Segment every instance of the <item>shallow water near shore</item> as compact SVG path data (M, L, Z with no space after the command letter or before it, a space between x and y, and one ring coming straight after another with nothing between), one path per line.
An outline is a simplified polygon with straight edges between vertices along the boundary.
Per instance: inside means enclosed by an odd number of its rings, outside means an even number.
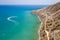
M34 8L26 9L23 8L23 10L18 6L13 7L15 6L0 6L0 40L37 40L37 34L38 36L37 32L40 25L40 22L37 16L38 15L32 14L32 10L35 10L35 8ZM40 7L38 7L36 8L37 9Z

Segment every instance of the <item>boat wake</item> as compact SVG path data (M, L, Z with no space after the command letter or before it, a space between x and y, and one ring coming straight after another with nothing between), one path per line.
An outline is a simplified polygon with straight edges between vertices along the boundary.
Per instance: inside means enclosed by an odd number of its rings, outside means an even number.
M7 20L16 24L19 24L19 22L16 22L18 21L11 19L13 18L17 18L17 16L11 16L7 18Z

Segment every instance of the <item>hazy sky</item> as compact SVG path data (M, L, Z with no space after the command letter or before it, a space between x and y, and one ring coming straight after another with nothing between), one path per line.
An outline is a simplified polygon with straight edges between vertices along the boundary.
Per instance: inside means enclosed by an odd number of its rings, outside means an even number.
M48 5L58 2L60 2L60 0L0 0L0 4L14 4L25 5Z

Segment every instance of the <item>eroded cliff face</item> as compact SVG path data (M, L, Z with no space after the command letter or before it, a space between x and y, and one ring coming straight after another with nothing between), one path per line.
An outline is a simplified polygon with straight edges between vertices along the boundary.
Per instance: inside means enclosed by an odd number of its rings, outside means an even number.
M53 5L48 6L50 7L40 9L38 10L33 10L33 13L39 16L41 20L41 24L39 32L38 36L39 34L39 40L60 40L60 2Z

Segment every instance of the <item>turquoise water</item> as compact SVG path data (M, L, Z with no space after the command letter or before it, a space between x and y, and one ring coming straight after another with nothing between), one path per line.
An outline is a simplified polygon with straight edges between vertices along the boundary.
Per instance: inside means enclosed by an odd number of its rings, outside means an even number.
M25 7L23 6L7 6L3 5L5 6L0 6L0 40L36 40L37 38L37 31L39 27L40 23L39 19L38 18L35 14L32 14L32 10L38 9L40 7L41 8L45 6L40 6L42 7L38 6L34 7L36 6L33 7L32 5L31 7L29 6L30 7L29 9L26 5Z

